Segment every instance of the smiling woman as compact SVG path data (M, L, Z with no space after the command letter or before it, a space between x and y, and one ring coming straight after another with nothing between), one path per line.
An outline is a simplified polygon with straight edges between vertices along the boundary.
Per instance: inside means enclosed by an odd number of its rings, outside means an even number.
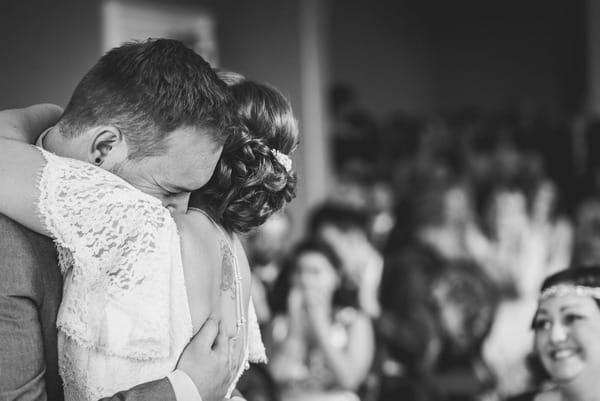
M534 345L537 356L549 378L549 388L545 391L518 398L520 400L548 401L553 400L567 401L596 400L600 391L600 319L600 268L596 267L566 269L547 278L542 286L538 307L532 323L535 336Z

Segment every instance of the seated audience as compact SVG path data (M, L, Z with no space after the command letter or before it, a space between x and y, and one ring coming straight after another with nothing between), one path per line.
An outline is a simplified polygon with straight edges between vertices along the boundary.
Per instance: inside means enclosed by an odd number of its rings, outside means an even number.
M280 212L272 216L263 224L244 236L244 247L248 256L252 277L251 293L256 311L258 321L261 326L269 322L272 316L269 301L270 294L281 269L280 264L286 250L288 240L292 225L291 216L286 212Z
M328 244L336 253L341 262L344 273L358 289L359 306L371 317L378 316L380 309L377 298L383 266L383 260L380 254L369 239L369 215L365 210L351 207L337 203L330 202L319 206L310 214L308 224L310 235Z
M382 374L379 400L406 399L423 401L476 400L493 394L494 383L493 374L482 357L482 346L493 321L496 299L493 284L474 263L466 261L445 262L434 255L421 252L396 256L387 260L381 295L382 316L377 325L381 341L380 369Z

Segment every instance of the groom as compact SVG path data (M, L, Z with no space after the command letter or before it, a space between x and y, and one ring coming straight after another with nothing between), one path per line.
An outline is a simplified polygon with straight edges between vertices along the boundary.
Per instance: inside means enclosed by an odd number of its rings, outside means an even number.
M185 209L190 192L203 186L213 173L232 122L230 95L227 88L203 59L178 42L164 39L123 45L110 51L91 69L77 86L67 107L55 126L44 134L39 144L58 155L86 161L115 173L139 189L162 200L163 204L174 213ZM61 400L63 396L57 367L56 318L62 287L55 251L51 241L0 215L0 400ZM141 385L109 398L115 400L197 400L210 401L222 398L232 378L227 366L227 345L215 322L208 320L184 352L175 371L165 379ZM10 132L16 139L32 142L35 136L58 118L59 109L37 105L26 110L0 114L0 120L7 118Z

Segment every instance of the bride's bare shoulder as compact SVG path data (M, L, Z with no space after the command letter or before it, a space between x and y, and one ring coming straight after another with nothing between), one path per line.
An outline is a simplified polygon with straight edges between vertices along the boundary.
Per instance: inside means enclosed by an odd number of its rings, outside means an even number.
M178 231L180 236L183 241L188 240L192 240L197 246L206 246L213 250L215 244L219 241L220 234L219 230L212 220L207 215L202 212L194 210L190 210L184 214L175 214L173 217L177 225Z
M174 215L174 219L177 225L181 246L181 253L186 287L194 331L202 324L207 317L215 314L219 294L218 290L220 285L221 253L219 245L220 235L218 229L208 217L201 212L190 211L186 214Z

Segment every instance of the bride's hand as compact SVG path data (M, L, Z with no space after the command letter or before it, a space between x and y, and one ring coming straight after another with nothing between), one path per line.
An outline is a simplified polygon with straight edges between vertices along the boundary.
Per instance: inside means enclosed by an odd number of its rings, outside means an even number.
M11 139L23 142L34 143L38 136L46 129L55 124L63 113L63 109L59 106L51 104L38 104L26 108L18 109L10 109L0 111L0 137L6 139Z

